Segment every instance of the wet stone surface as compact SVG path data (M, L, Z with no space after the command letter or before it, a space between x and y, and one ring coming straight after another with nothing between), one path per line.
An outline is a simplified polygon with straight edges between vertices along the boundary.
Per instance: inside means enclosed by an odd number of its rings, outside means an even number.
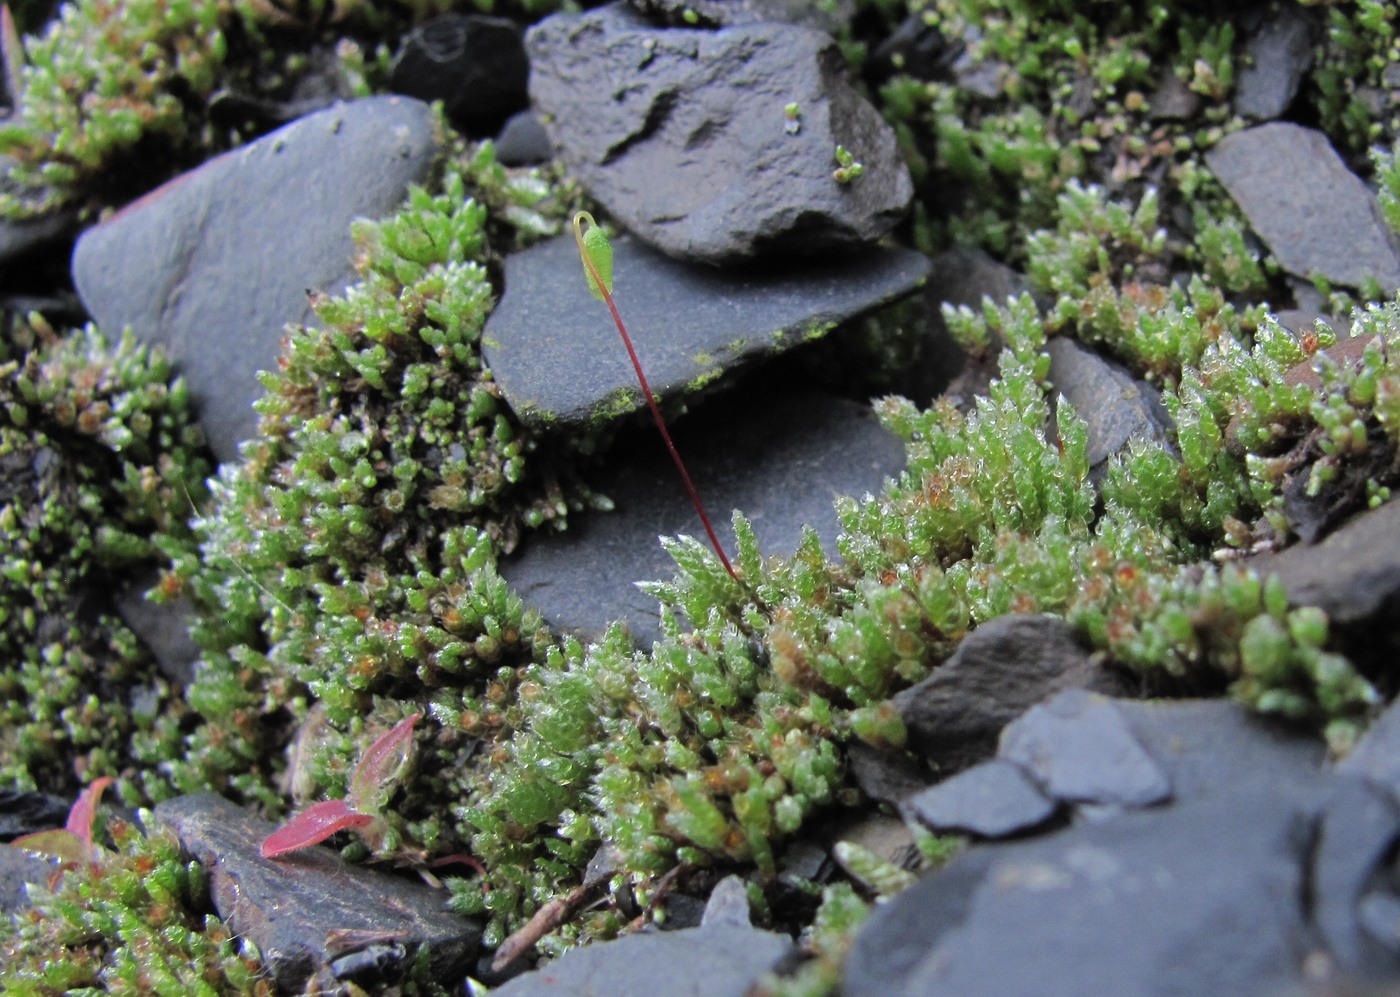
M1291 123L1273 122L1228 135L1206 154L1206 163L1238 205L1251 226L1286 270L1305 279L1317 274L1335 283L1357 288L1368 276L1379 280L1384 296L1400 287L1400 261L1392 237L1379 214L1375 198L1356 175L1350 172L1323 133Z
M909 250L874 248L786 267L747 267L742 273L674 261L626 235L614 239L614 298L653 391L661 398L696 390L739 365L822 336L837 324L917 291L928 274L928 258ZM484 331L483 355L511 408L526 422L538 427L581 426L644 407L636 377L607 307L589 294L575 240L570 233L509 257L505 262L505 290Z
M210 446L221 462L236 458L238 444L255 433L257 421L251 403L263 393L256 373L275 368L286 323L312 321L307 290L339 291L353 279L351 222L358 217L382 217L397 210L410 184L424 182L437 149L429 106L410 98L378 97L339 105L307 117L162 186L81 236L73 257L73 274L81 299L100 327L114 333L129 325L140 341L164 347L191 388Z
M671 431L722 542L732 557L734 539L729 513L736 508L749 517L763 552L792 554L806 525L813 528L829 552L833 552L839 527L832 500L838 495L857 495L874 490L903 467L904 444L878 424L870 407L830 397L775 394L756 404L752 400L676 422ZM658 602L637 588L635 582L672 579L676 567L657 537L686 534L704 540L703 529L654 428L640 426L628 460L595 485L615 503L614 511L573 517L565 534L529 537L515 556L501 561L500 573L555 629L597 637L612 620L623 620L643 647L659 636Z
M273 826L221 797L203 794L165 801L154 808L155 819L175 831L184 849L204 866L216 910L233 931L255 942L278 985L289 992L320 988L337 990L344 981L365 985L394 982L404 974L421 948L426 947L437 980L462 980L476 954L482 932L478 924L444 911L446 893L372 868L347 865L331 849L318 845L275 860L263 859L258 850Z

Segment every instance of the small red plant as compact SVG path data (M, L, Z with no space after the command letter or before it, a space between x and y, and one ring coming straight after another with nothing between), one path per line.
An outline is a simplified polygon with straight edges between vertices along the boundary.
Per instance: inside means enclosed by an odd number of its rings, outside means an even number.
M110 777L100 777L84 789L71 808L64 828L36 832L15 838L10 844L26 850L58 858L61 862L50 879L50 888L55 888L64 871L85 866L90 868L96 865L102 850L92 844L92 827L98 803L104 791L114 780Z
M386 827L380 814L412 757L414 726L422 713L414 713L372 742L356 766L349 791L344 799L327 800L313 805L299 812L265 839L260 850L263 858L273 858L317 844L341 830L352 830L359 834L371 848L377 848L382 842Z
M655 397L646 378L636 352L612 296L612 250L605 234L588 212L578 212L573 218L573 228L591 294L607 305L624 344L654 423L662 437L711 544L727 572L737 581L738 577L721 545L692 480L669 433Z

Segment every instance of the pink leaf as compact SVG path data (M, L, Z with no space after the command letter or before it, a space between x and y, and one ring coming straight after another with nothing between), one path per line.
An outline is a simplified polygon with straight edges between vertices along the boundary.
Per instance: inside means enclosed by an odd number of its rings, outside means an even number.
M80 837L86 848L90 848L92 840L92 826L97 806L104 791L114 781L112 777L101 777L84 789L70 810L65 829Z
M265 839L261 847L261 857L271 858L317 844L341 830L362 828L377 820L372 815L356 812L348 806L345 800L329 800L312 805L294 816Z
M43 855L57 858L66 866L81 866L86 859L87 855L85 846L78 836L65 829L54 829L31 833L17 837L11 841L12 845Z
M92 858L92 826L98 803L104 791L113 781L112 777L101 777L84 789L70 809L65 828L36 832L18 837L11 843L27 850L56 857L66 864L80 865Z
M356 767L346 799L353 810L377 814L388 796L389 783L401 775L409 760L413 746L412 734L415 723L423 714L416 713L401 721L369 746Z

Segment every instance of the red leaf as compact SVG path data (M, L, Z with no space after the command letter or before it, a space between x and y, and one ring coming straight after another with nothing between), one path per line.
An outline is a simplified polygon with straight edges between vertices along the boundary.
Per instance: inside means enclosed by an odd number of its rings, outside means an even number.
M346 798L352 808L358 811L377 813L387 798L388 784L400 775L407 763L413 747L412 735L414 726L422 714L416 713L401 721L374 741L367 749L355 769L351 786Z
M312 805L294 816L265 839L260 849L262 857L271 858L317 844L341 830L362 828L376 820L374 816L353 811L344 800L329 800Z

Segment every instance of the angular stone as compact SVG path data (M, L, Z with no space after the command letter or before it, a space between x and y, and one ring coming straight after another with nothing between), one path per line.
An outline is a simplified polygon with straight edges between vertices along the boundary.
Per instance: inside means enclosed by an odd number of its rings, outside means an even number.
M660 397L699 388L735 366L820 336L839 323L916 291L928 273L928 259L910 250L880 248L785 268L746 268L743 274L676 262L625 236L613 240L616 303L653 391ZM516 415L536 426L583 425L644 407L636 377L607 307L590 296L574 238L567 234L510 257L505 261L505 293L484 329L483 357Z
M705 905L700 927L710 927L721 924L742 927L751 927L750 903L747 887L743 879L734 873L719 881Z
M377 97L340 105L300 120L164 185L83 234L74 252L73 273L81 298L99 325L113 337L129 324L140 341L166 349L189 385L213 452L222 462L236 458L238 444L255 433L258 420L251 403L263 394L257 372L276 369L285 324L312 322L307 290L341 291L353 278L350 223L358 217L382 217L397 209L411 184L425 181L439 148L429 106L405 97Z
M951 658L921 682L897 694L892 700L908 727L910 747L939 764L943 771L955 771L991 757L998 736L1007 724L1043 699L1066 688L1087 688L1110 692L1118 688L1116 680L1094 664L1069 625L1045 615L1008 614L981 625L964 639Z
M1139 807L1161 802L1171 795L1171 785L1165 773L1133 736L1112 700L1072 688L1035 707L1006 727L1002 734L998 758L1016 764L1033 777L1047 794L1064 802Z
M1323 133L1289 123L1273 122L1228 135L1206 154L1206 163L1243 212L1252 227L1285 269L1305 279L1317 274L1334 283L1357 288L1366 277L1377 278L1386 297L1400 287L1400 261L1373 194L1346 166Z
M269 972L286 992L302 992L305 986L339 994L342 982L395 981L406 972L421 949L427 947L434 977L445 985L463 980L479 947L481 930L478 924L444 911L446 893L373 868L346 865L331 849L318 845L275 860L261 858L259 848L273 826L214 793L165 800L154 809L155 819L173 830L183 846L204 868L217 912L233 931L257 944Z
M1391 868L1395 846L1400 837L1400 807L1386 795L1358 780L1343 776L1336 779L1323 811L1312 863L1313 917L1338 969L1357 974L1395 973L1400 949L1399 922L1393 922L1388 931L1376 932L1361 908L1369 902L1372 912L1394 907L1400 900Z
M1309 811L1295 800L1259 791L1204 799L1191 806L1129 812L1110 820L1078 825L1043 840L975 847L876 910L859 934L846 965L841 991L844 997L908 997L943 993L971 997L1014 994L1062 997L1092 993L1129 997L1162 997L1169 994L1273 994L1295 974L1308 929L1301 906Z
M1269 120L1282 116L1296 96L1300 82L1312 66L1317 25L1310 13L1296 3L1284 2L1265 16L1246 39L1244 49L1247 60L1237 73L1233 103L1236 114L1257 120Z
M604 993L612 997L743 997L757 977L792 950L792 941L785 935L729 924L719 924L673 932L638 934L573 949L544 967L523 975L492 991L494 997L590 997Z
M1357 777L1390 795L1391 799L1400 805L1400 698L1393 701L1373 724L1351 752L1337 766L1337 773Z
M1068 400L1087 427L1087 455L1091 478L1097 481L1105 472L1110 457L1124 450L1133 439L1159 443L1171 449L1172 422L1156 388L1133 376L1127 369L1100 356L1095 352L1066 337L1053 337L1048 344L1050 363L1049 379L1060 396Z
M771 394L760 402L726 406L723 413L699 413L672 426L673 435L723 544L732 555L734 541L729 512L738 508L750 518L764 553L793 553L805 524L814 528L832 555L839 526L832 502L836 495L857 495L874 490L903 467L904 445L879 425L870 408L848 401L817 396ZM642 647L660 635L657 602L636 587L636 581L672 579L677 569L656 538L681 533L704 539L703 529L653 426L640 426L631 461L594 485L615 502L615 511L571 516L568 530L561 534L529 536L513 556L500 563L502 576L557 629L597 637L613 620L624 620Z
M912 185L892 129L844 77L844 61L831 36L813 29L770 22L707 30L653 27L635 13L617 4L579 15L554 15L526 34L531 63L530 92L560 155L591 195L631 232L674 257L720 264L768 254L811 254L879 239L902 217L912 197ZM865 168L863 174L847 183L836 181L834 151L840 144Z
M1032 828L1046 821L1057 809L1056 803L1045 795L1019 767L1004 760L993 760L973 767L919 793L909 799L905 805L924 825L937 832L965 832L988 838L1000 838Z

